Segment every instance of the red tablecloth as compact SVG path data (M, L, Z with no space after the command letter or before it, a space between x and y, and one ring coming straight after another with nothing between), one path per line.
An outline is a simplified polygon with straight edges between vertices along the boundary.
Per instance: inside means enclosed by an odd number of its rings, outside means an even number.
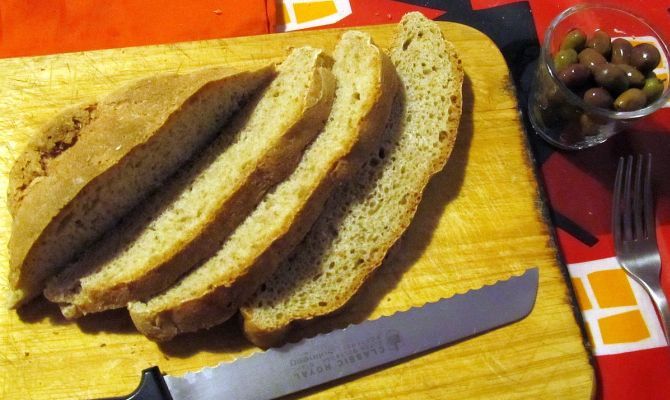
M529 134L557 227L557 236L593 343L598 375L598 399L653 399L670 398L670 350L659 335L659 326L647 297L620 269L612 258L614 254L610 229L611 190L618 156L647 151L654 155L654 174L657 203L659 244L665 266L670 263L670 108L665 108L630 132L618 135L606 143L590 150L568 153L555 151ZM316 0L310 4L293 0L248 0L241 2L206 0L149 2L142 0L92 1L75 0L0 0L0 57L10 57L268 33L283 30L352 26L397 22L405 12L419 10L431 18L456 21L487 29L489 34L502 43L534 25L540 38L550 20L563 9L578 2L573 0L530 0L530 14L526 4L513 0L390 1L340 0ZM666 0L609 0L610 4L619 4L644 17L670 39L670 2ZM505 54L511 69L518 72L517 83L522 86L521 58ZM665 267L662 279L666 293L670 293L670 274ZM496 13L502 16L497 27ZM518 91L524 97L524 87Z

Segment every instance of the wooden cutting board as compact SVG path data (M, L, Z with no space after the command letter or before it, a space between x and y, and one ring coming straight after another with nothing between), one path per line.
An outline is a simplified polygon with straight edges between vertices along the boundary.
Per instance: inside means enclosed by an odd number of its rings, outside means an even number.
M295 396L321 399L536 398L588 399L594 392L594 373L575 314L575 310L546 220L506 64L498 49L484 34L463 25L440 23L446 37L455 45L465 67L464 108L457 144L445 169L430 182L417 215L399 247L346 311L298 333L306 335L386 315L518 274L532 266L540 267L540 286L536 305L530 316L520 322L395 365L364 373ZM18 311L0 310L0 398L73 399L120 395L135 389L142 369L158 364L163 371L177 375L258 351L243 339L236 320L205 332L184 335L161 347L136 333L125 310L89 316L75 322L64 321L56 307L40 299ZM161 71L184 72L199 67L224 64L243 67L263 61L281 59L289 46L311 45L332 50L340 30L317 31L0 60L0 193L5 193L10 165L33 131L61 108L110 91L125 82ZM0 215L0 276L6 277L10 218L3 200ZM364 27L383 48L389 44L394 25ZM1 280L0 292L8 293L6 279ZM444 321L445 327L459 321Z

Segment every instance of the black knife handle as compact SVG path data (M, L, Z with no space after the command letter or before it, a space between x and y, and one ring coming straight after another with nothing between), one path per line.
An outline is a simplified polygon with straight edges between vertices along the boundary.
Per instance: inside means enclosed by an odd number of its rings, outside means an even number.
M155 366L142 371L142 375L140 383L136 390L125 396L100 399L98 400L173 400L163 377L158 367Z

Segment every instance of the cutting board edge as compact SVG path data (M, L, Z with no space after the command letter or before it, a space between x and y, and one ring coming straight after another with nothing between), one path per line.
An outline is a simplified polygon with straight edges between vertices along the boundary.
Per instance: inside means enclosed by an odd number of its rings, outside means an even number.
M538 212L545 225L554 254L556 265L559 270L566 287L570 302L569 302L572 313L576 323L580 330L583 348L585 349L588 360L591 367L592 377L592 388L591 399L596 398L599 388L596 371L597 366L591 343L588 338L588 332L585 321L579 308L576 292L569 274L566 262L558 246L558 236L554 225L552 221L548 194L541 176L540 170L531 149L531 144L529 140L529 127L519 121L521 126L521 130L524 134L525 150L525 158L528 167L535 177L535 189L538 202ZM519 115L525 115L521 111Z

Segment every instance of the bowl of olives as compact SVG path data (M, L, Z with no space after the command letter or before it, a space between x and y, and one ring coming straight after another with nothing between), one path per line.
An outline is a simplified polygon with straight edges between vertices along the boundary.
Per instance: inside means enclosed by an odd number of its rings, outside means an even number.
M553 20L546 32L528 102L530 120L537 133L551 144L563 149L573 150L587 148L603 142L639 119L649 115L670 101L670 91L668 81L668 62L670 54L663 38L643 19L626 11L605 6L593 5L577 5L564 11Z

